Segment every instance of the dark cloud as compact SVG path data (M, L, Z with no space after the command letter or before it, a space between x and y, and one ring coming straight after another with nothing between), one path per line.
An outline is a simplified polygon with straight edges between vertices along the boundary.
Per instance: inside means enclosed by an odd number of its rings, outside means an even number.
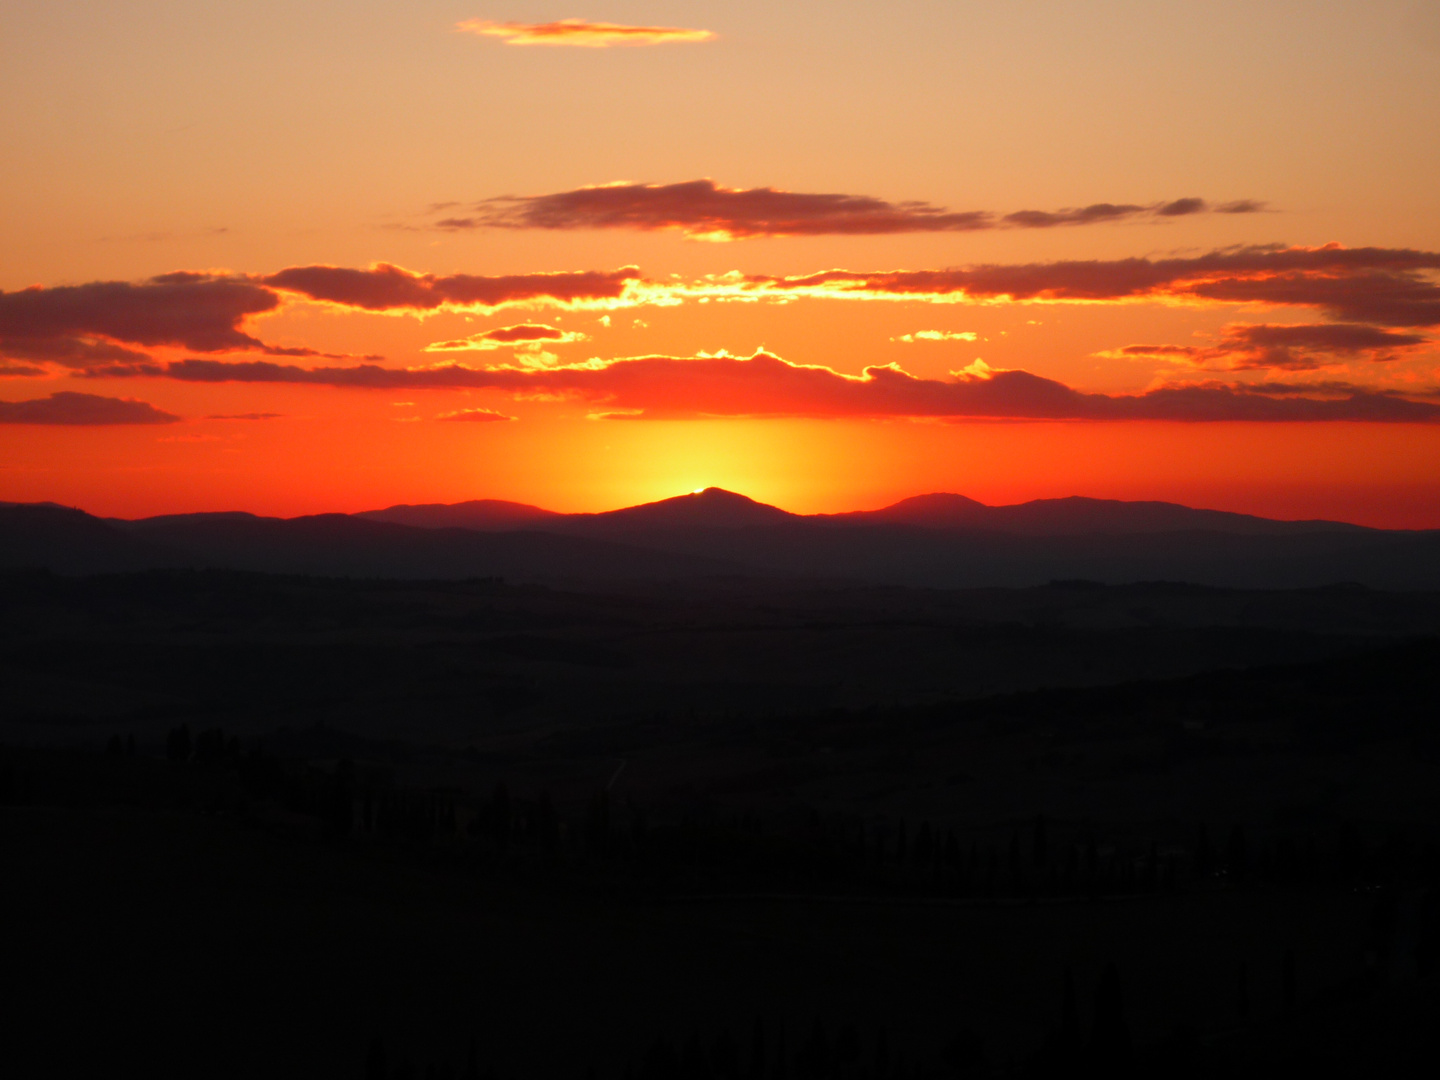
M424 348L426 352L485 351L503 348L534 351L545 345L567 344L588 339L588 335L581 332L569 331L543 324L527 323L484 331L459 339L431 343Z
M266 345L239 328L246 318L276 309L280 302L275 293L255 283L235 278L183 272L156 277L142 283L102 282L0 293L0 354L20 359L49 360L76 367L95 362L144 359L143 355L114 345L177 346L201 352L264 350Z
M264 421L283 418L284 414L263 412L253 412L238 414L214 414L206 416L205 420L226 421Z
M490 388L508 393L579 399L613 411L652 418L718 416L1003 418L1030 419L1220 421L1306 421L1339 420L1440 422L1440 406L1387 392L1350 388L1338 392L1314 386L1254 390L1243 384L1210 383L1161 388L1134 395L1085 394L1056 381L1021 371L966 370L949 380L919 379L893 365L867 368L862 376L847 376L821 366L795 365L763 352L751 357L647 357L537 369L506 367L483 369L457 365L405 370L370 366L305 368L262 361L228 363L195 359L170 365L170 377L197 382L268 382L378 389Z
M107 425L166 424L180 421L179 417L159 410L147 403L131 399L120 399L67 391L53 393L47 398L13 402L0 401L0 423L15 424L95 426Z
M1397 359L1407 352L1431 343L1425 336L1358 324L1233 324L1224 328L1220 339L1214 346L1130 345L1101 355L1119 358L1179 360L1199 366L1243 370L1311 370L1350 361L1385 362Z
M569 305L621 299L630 283L640 281L639 268L627 267L608 272L564 272L490 277L460 274L445 276L417 273L383 262L364 270L322 265L291 267L258 280L265 285L314 300L371 311L433 311L443 307L492 309L511 304L542 302Z
M557 341L566 339L566 332L558 328L542 324L521 324L493 329L473 336L498 343L507 344L535 341Z
M955 269L868 273L839 270L789 277L750 276L736 286L717 281L713 291L748 296L823 296L904 300L1122 301L1147 299L1313 307L1341 321L1400 326L1440 326L1440 287L1427 275L1440 269L1440 254L1407 249L1351 248L1328 245L1317 248L1285 247L1248 247L1222 250L1190 258L1075 261L1023 264L987 264Z
M836 193L791 192L769 188L731 189L705 179L672 184L613 184L529 197L501 197L476 204L467 216L451 215L436 222L436 227L452 231L482 228L676 230L696 238L731 239L758 237L836 235L876 235L925 232L968 232L1004 228L1039 228L1092 224L1150 217L1173 217L1204 212L1209 208L1203 199L1189 198L1149 205L1104 203L1055 211L1026 210L999 216L988 211L952 211L923 202L891 202L871 196Z
M73 286L37 287L0 294L0 359L57 365L91 375L123 376L154 373L146 367L153 359L137 347L178 347L204 353L249 352L300 358L353 359L305 347L269 345L244 330L247 319L279 309L288 294L370 311L432 311L442 307L493 308L514 303L548 302L562 305L617 300L640 275L634 267L611 272L554 273L500 277L422 275L383 263L365 270L323 266L292 267L262 278L180 271L138 282L96 282Z
M0 378L19 377L35 377L47 374L46 369L29 364L21 364L0 362Z
M0 351L10 359L54 363L71 369L83 369L99 364L116 363L141 363L150 361L149 355L111 342L84 337L58 337L30 339L15 337L0 339Z

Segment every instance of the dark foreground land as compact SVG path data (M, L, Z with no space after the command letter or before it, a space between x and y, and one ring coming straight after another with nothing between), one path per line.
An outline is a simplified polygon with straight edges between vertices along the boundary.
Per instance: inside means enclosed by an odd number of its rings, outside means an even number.
M7 914L2 961L11 991L0 1048L6 1074L282 1077L810 1077L1430 1075L1440 1057L1436 888L1440 878L1440 732L1435 721L1440 595L1343 588L1251 592L1164 584L948 591L718 579L575 593L489 581L394 583L171 571L83 578L16 572L0 581L0 836Z

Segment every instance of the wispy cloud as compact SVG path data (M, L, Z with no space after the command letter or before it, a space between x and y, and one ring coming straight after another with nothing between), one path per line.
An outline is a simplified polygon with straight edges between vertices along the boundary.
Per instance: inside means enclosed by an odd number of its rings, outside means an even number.
M518 418L492 410L478 407L458 410L441 414L436 417L437 420L455 422L493 422L514 421Z
M675 43L694 43L712 39L715 35L710 30L659 26L640 26L572 19L532 24L513 22L496 22L477 18L459 22L455 28L461 32L500 39L510 46L563 46L593 48L603 48L619 46L645 46Z
M488 228L567 230L621 228L650 231L673 230L695 239L730 240L758 237L841 235L880 235L933 232L973 232L1000 229L1040 229L1149 219L1162 220L1211 212L1241 213L1258 211L1264 204L1248 201L1213 206L1196 197L1146 204L1101 204L1051 211L1024 210L1002 215L987 211L953 211L924 202L891 202L868 195L794 192L765 187L744 189L721 187L709 178L671 184L616 183L536 196L505 196L477 203L464 215L451 214L434 222L437 228L454 231Z
M1158 360L1215 369L1308 371L1355 361L1378 363L1394 361L1432 341L1421 335L1362 325L1342 324L1233 324L1225 327L1215 345L1199 346L1133 344L1096 354L1105 358Z
M944 331L922 330L893 337L889 340L902 343L910 343L932 341L960 341L973 342L978 339L978 333L969 331Z

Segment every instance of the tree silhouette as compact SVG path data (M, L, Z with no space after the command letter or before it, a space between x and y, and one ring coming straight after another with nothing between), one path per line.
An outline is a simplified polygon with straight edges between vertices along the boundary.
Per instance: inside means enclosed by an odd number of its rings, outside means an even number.
M765 1061L765 1037L762 1017L757 1013L752 1029L748 1077L757 1078L763 1076Z
M716 1075L723 1080L737 1080L740 1074L740 1058L738 1045L728 1026L720 1031L712 1049L712 1058Z
M1092 1070L1097 1077L1129 1077L1133 1067L1130 1037L1124 1018L1121 980L1115 963L1107 963L1103 969L1096 996L1095 1017L1089 1053Z
M680 1061L672 1044L662 1037L657 1039L648 1052L640 1074L640 1080L680 1080Z
M389 1075L385 1050L381 1038L377 1035L371 1040L367 1054L365 1074L366 1080L389 1080Z
M1231 877L1238 881L1243 880L1248 876L1249 868L1249 860L1247 844L1242 826L1237 823L1232 829L1228 839L1226 852L1227 860L1227 870Z
M687 1080L709 1080L711 1074L701 1041L697 1033L692 1033L687 1039L681 1057L681 1075Z

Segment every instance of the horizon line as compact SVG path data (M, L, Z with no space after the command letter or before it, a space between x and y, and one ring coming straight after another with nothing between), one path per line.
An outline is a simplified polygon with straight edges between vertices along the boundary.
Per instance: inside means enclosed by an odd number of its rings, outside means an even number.
M1436 531L1440 526L1425 528L1398 528L1368 525L1340 518L1316 517L1274 517L1262 514L1195 505L1164 499L1124 499L1079 495L1041 497L1008 503L988 503L956 492L930 491L905 496L877 507L801 514L714 484L670 496L596 511L556 511L540 505L509 499L478 497L446 502L396 503L353 511L323 510L290 515L266 514L240 509L173 511L129 517L96 513L80 506L48 500L21 501L0 499L0 508L29 507L49 507L75 511L102 520L137 522L167 517L209 516L242 514L257 518L288 521L327 516L358 517L397 509L448 508L475 503L491 503L523 508L560 518L593 517L717 494L736 497L754 505L801 519L834 518L883 512L914 500L939 497L961 499L987 510L1001 510L1041 503L1079 501L1125 505L1152 505L1178 507L1196 512L1215 513L1280 523L1299 524L1335 524L1380 531L1403 532Z

